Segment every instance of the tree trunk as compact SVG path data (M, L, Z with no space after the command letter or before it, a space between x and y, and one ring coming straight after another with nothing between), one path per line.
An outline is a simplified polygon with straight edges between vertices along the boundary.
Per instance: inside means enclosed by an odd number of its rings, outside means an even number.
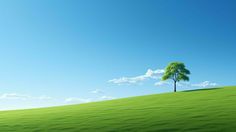
M176 81L174 81L174 92L176 92Z

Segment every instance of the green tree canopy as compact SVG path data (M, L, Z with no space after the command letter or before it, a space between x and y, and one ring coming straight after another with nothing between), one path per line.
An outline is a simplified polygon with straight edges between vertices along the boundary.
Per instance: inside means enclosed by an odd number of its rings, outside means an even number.
M180 62L173 62L169 64L165 69L164 75L162 76L162 80L172 79L174 82L174 92L176 92L176 83L182 80L185 81L189 81L189 77L187 76L191 73L190 72L187 68L186 70L184 63Z

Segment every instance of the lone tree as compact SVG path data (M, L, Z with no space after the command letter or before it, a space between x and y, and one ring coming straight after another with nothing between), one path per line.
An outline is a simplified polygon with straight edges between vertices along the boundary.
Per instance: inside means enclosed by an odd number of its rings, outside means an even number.
M165 69L164 76L163 74L162 79L163 81L168 79L172 79L174 82L174 92L176 92L176 83L182 80L185 81L189 81L189 77L187 76L191 73L190 72L187 68L186 70L184 63L178 62L173 62L169 64Z

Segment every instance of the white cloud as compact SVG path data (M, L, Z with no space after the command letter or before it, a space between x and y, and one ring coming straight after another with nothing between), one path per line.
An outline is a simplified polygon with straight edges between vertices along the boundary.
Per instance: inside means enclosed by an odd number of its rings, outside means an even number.
M216 83L208 81L205 81L197 84L193 84L190 86L199 87L204 87L202 88L209 87L213 87L219 85Z
M107 100L116 99L114 97L108 96L102 96L101 99L103 100Z
M87 103L93 101L90 99L86 99L74 97L68 97L70 98L66 98L65 101L67 103Z
M165 81L160 81L158 82L157 82L153 85L157 86L170 85L172 83Z
M183 86L188 87L192 87L192 84L189 82L178 82L176 85L180 87Z
M86 98L88 99L75 97L70 97L65 99L64 102L68 104L77 104L86 103L98 101L106 100L110 100L115 99L115 97L104 95L103 96L96 98L92 99Z
M25 100L33 97L30 96L21 94L13 93L5 93L1 95L0 98L1 99L18 99Z
M82 98L76 97L60 98L56 99L45 95L37 96L33 96L25 94L15 93L2 93L4 94L0 94L0 110L20 109L33 108L41 107L58 106L68 104L78 104L91 102L98 101L115 99L115 98L111 96L103 95L103 94L97 97L91 98ZM97 89L95 93L99 93L102 91Z
M44 95L41 96L37 98L40 100L50 100L54 98Z
M204 81L196 84L192 84L188 82L179 82L178 81L177 86L182 87L182 86L185 87L203 87L201 88L212 87L216 86L219 84L212 82L208 81ZM169 85L173 85L173 82L165 81L161 81L157 82L153 85L158 86Z
M99 89L94 89L96 90L91 91L91 93L96 94L104 93L105 92Z
M108 82L121 85L122 84L134 84L139 83L147 79L156 79L160 78L160 77L164 72L164 70L163 69L159 69L155 70L148 69L146 73L143 75L132 77L123 77L110 80Z
M54 98L47 96L43 95L38 97L35 97L28 95L16 93L5 93L1 95L0 94L0 99L4 100L2 99L6 99L10 100L8 99L13 100L50 100Z

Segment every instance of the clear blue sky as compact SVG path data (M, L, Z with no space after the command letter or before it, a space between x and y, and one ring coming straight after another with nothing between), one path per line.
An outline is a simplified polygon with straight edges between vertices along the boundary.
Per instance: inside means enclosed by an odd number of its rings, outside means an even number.
M24 0L16 1L0 1L0 100L1 109L27 108L41 106L60 105L64 99L81 99L98 100L103 96L116 98L172 91L172 85L162 86L154 86L155 82L160 81L153 79L147 79L138 84L115 84L108 81L112 79L118 79L121 77L134 77L144 75L148 69L163 69L169 62L176 61L181 61L185 63L187 67L191 72L190 81L191 84L197 84L206 81L222 86L227 85L235 85L236 65L235 57L236 49L236 1L232 0L128 0L74 0L42 0L38 1L34 0ZM43 96L51 96L55 100L40 100L41 103L35 103L36 98ZM28 98L21 101L13 99ZM96 88L98 92L92 93ZM179 91L185 89L179 87ZM189 87L187 89L197 88L195 87Z

